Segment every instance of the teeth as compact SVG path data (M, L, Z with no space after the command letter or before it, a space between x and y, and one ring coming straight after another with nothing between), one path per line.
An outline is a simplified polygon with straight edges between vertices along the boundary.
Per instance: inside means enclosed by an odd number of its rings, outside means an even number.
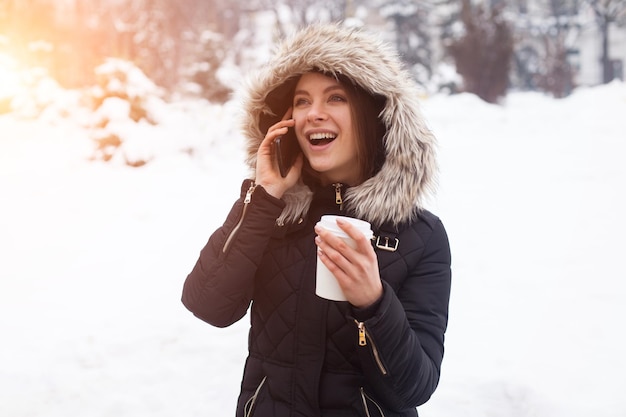
M332 139L336 138L336 135L331 133L314 133L310 135L310 140L317 140Z

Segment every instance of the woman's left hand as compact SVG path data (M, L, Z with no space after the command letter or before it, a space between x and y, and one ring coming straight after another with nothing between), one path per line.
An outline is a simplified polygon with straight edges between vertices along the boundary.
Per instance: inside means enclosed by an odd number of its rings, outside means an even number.
M350 224L341 220L337 220L338 226L348 234L356 243L355 250L338 237L318 226L314 227L317 234L315 241L318 247L318 256L327 268L334 274L348 301L355 307L364 308L373 304L383 295L383 288L379 273L377 256L369 240L360 232Z

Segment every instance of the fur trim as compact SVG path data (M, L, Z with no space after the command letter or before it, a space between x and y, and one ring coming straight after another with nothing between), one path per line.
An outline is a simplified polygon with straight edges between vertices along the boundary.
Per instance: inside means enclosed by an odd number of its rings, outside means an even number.
M332 74L346 76L370 93L386 97L386 104L380 116L387 130L384 140L386 156L385 163L377 174L360 185L350 188L345 197L346 208L357 216L378 226L386 222L394 224L412 220L427 196L433 192L437 168L435 155L436 141L422 117L417 98L418 89L408 73L403 69L395 51L379 39L358 29L342 27L334 24L310 26L287 39L278 47L274 58L248 80L248 96L244 102L244 133L247 139L248 156L247 161L253 175L256 163L256 153L267 129L281 118L289 104L289 79L316 70ZM279 221L290 222L295 221L307 212L311 199L311 192L305 184L299 184L287 191L283 198L287 204Z

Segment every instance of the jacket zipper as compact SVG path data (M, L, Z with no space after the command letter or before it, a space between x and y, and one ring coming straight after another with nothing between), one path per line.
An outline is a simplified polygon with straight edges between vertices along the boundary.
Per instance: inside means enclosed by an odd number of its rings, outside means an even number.
M368 400L375 405L379 412L381 417L385 417L385 415L383 411L379 405L370 397L366 394L364 388L360 386L360 392L363 404L364 410L366 414L367 417L371 417L367 403Z
M369 339L369 344L370 344L375 361L380 371L383 375L387 375L387 371L383 364L379 354L379 352L371 337L366 330L365 323L355 320L358 327L358 333L359 341L358 339L359 346L367 346Z
M258 386L253 395L247 401L244 406L244 416L247 417L251 417L255 405L260 391L263 386L266 382L267 376L265 376Z
M256 183L255 185L253 181L250 186L246 193L244 200L244 204L241 216L238 222L234 227L225 242L222 252L226 253L235 237L243 222L247 211L248 206L251 200L251 197L256 187Z
M340 211L344 210L343 209L343 200L341 191L342 191L343 184L339 183L333 183L335 184L331 184L335 187L335 191L336 203L339 207Z

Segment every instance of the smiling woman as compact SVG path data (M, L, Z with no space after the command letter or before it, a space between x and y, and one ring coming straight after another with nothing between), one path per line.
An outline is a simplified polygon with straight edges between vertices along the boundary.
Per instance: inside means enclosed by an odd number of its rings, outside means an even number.
M418 90L391 48L369 33L336 25L314 25L283 41L275 58L250 80L243 118L251 173L223 226L213 233L185 282L182 299L186 307L202 320L219 327L229 326L243 317L250 307L249 351L236 412L236 417L331 416L377 416L416 417L416 407L428 400L438 383L446 327L451 274L449 245L443 223L419 204L431 187L435 172L435 139L426 126L415 98ZM351 245L317 225L322 216L353 217L369 223L378 239L369 239L349 222L337 220L337 228L350 237ZM302 151L285 176L279 171L274 142L292 132ZM347 301L331 301L316 294L317 265L327 267Z

